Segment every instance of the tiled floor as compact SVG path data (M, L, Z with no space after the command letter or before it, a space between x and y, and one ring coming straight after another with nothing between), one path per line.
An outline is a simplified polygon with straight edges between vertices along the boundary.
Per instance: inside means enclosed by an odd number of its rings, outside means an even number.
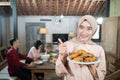
M4 74L0 73L0 80L15 80L17 78L15 77L10 77L8 74L4 73L2 73Z
M53 73L45 73L45 80L62 80L58 77ZM14 80L16 78L12 77L11 77L7 74L0 74L0 80Z
M8 67L7 66L2 70L0 72L0 80L14 80L14 78L11 78L8 73L7 69ZM55 74L57 73L45 73L45 78L44 76L45 80L62 80Z

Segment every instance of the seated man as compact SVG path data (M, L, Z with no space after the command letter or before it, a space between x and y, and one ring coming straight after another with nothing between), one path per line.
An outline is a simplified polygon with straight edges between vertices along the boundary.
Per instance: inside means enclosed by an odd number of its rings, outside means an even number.
M17 50L19 46L19 40L16 38L12 38L14 39L10 39L9 44L10 42L11 48L8 50L7 55L7 59L8 67L8 71L11 77L12 76L16 76L20 78L20 80L31 80L31 72L28 68L27 70L27 67L32 67L35 65L33 63L27 64L20 62L20 59L31 60L32 61L34 60L30 58L23 55L17 51Z

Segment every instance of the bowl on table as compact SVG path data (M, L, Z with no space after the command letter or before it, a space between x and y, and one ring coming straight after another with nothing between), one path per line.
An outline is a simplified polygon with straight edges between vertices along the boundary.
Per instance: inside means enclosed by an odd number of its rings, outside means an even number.
M45 55L41 55L41 59L44 61L49 61L47 60L51 57L50 56L49 54L43 54Z
M58 56L58 54L56 53L51 53L51 56L54 57Z

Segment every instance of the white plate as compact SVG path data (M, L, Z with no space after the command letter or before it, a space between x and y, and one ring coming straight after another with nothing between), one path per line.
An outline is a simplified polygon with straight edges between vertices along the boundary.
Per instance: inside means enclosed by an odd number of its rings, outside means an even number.
M42 60L43 62L47 62L49 60Z
M38 64L42 64L44 62L42 61L36 61L33 63Z
M77 62L73 60L70 59L68 55L67 59L68 61L78 64L87 64L85 65L95 64L100 62L100 59L96 59L98 60L94 62Z

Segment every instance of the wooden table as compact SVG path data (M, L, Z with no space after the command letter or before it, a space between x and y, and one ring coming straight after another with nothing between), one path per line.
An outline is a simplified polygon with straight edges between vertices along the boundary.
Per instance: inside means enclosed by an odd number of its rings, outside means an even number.
M35 76L34 78L34 73L38 73L51 72L55 72L55 64L49 62L45 62L42 64L36 65L35 67L31 68L29 69L31 69L32 79L33 80L34 80Z

